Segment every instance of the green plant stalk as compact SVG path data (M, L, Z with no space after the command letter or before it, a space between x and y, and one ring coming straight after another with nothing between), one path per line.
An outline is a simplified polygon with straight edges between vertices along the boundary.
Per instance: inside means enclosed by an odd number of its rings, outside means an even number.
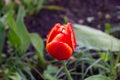
M39 60L41 64L40 66L43 68L45 68L46 64L46 62L44 58L43 59L43 55L39 54L39 52L37 52L39 59Z
M68 80L73 80L66 66L65 61L64 59L62 62L63 68L68 78Z

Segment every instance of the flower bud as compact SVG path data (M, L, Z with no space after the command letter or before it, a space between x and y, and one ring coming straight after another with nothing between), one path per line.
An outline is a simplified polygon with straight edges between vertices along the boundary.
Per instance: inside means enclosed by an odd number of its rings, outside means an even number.
M51 56L58 60L64 60L69 59L75 49L76 45L76 41L74 33L72 27L72 26L69 22L68 24L64 26L58 23L56 24L54 24L56 25L52 28L47 36L46 43L46 49Z

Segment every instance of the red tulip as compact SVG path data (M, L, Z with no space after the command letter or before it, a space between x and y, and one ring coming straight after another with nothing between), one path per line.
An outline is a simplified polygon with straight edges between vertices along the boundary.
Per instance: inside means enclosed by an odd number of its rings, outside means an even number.
M58 23L59 24L55 24L55 25L51 30L47 36L46 45L46 49L52 57L53 57L59 60L65 60L69 58L72 54L75 49L76 45L76 42L74 33L72 27L72 26L69 22L68 24L64 26Z

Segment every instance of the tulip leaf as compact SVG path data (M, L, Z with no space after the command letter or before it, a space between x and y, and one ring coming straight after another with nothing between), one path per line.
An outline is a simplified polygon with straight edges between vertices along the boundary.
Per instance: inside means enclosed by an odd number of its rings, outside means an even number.
M21 39L21 43L22 43L20 47L20 50L25 51L27 50L30 44L30 41L29 34L25 25L24 26L24 21L25 11L23 7L21 6L20 5L18 12L16 23L17 25L17 32Z
M24 21L25 11L23 7L20 7L18 11L18 13L16 21L15 20L13 15L14 15L13 11L11 10L9 11L7 19L8 20L9 28L10 28L9 35L8 34L9 39L13 46L17 47L20 51L25 52L28 48L30 44L30 41L29 34L25 25L24 26L24 22L23 19Z
M7 17L7 21L9 26L8 38L11 44L16 47L20 46L21 42L20 38L17 32L17 28L16 30L17 26L16 23L13 17L13 12L11 11L10 10Z
M107 77L102 75L93 75L95 76L91 76L85 79L86 80L111 80Z
M20 46L21 43L20 38L19 36L18 38L18 36L14 30L10 29L8 33L8 37L11 44L14 45L15 49L16 48L19 46Z
M82 47L85 47L89 49L100 50L106 50L104 51L108 50L115 51L120 51L120 40L116 38L101 31L96 29L94 29L84 25L74 24L73 25L74 31L76 36L77 44L78 45Z
M30 35L30 39L32 44L37 52L37 54L39 58L42 68L43 67L45 66L45 60L43 55L43 51L44 47L42 38L37 34L35 33L31 33Z

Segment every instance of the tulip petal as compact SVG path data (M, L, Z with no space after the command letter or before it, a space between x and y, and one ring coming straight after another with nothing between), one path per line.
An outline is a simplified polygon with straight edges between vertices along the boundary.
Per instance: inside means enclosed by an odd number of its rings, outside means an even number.
M47 40L46 43L47 43L51 42L56 35L61 31L59 30L58 30L61 26L62 25L58 23L56 24L55 25L50 31L47 36Z
M75 50L76 46L76 41L74 32L72 28L72 24L70 23L69 22L66 26L66 27L68 30L69 32L70 30L71 40L70 38L71 41L73 50Z
M69 58L72 54L73 50L72 49L68 44L61 42L50 42L46 47L46 49L52 57L53 57L59 60L65 60Z
M63 29L63 31L61 33L57 34L55 38L54 37L53 41L62 42L68 44L72 49L71 38L69 33L67 33L69 32Z

